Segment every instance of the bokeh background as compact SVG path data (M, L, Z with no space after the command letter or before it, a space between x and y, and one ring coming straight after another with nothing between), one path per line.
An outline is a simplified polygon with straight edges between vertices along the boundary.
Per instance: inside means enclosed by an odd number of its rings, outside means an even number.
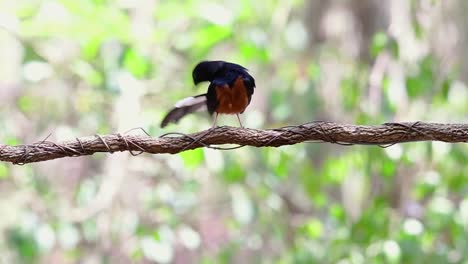
M221 59L244 64L256 78L257 86L252 103L242 117L246 126L253 128L269 128L321 120L360 124L377 124L394 121L468 122L468 2L463 0L292 0L235 1L105 0L0 0L0 142L13 145L40 141L50 135L49 140L58 141L88 135L123 132L140 126L155 136L171 131L188 133L210 128L212 120L206 113L199 113L185 118L179 123L160 130L159 123L166 111L179 99L206 91L206 85L194 86L191 79L192 67L201 60ZM338 146L330 144L303 144L278 148L246 148L230 151L199 149L175 155L142 155L133 158L129 153L99 154L90 157L68 158L22 166L0 163L0 263L11 263L418 263L468 263L468 147L464 144L421 142L396 145L385 149L374 146ZM238 125L235 116L220 116L218 125Z

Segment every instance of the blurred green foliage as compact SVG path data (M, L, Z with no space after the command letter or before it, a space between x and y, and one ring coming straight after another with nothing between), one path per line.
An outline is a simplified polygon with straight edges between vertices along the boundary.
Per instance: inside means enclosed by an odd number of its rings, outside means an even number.
M465 16L456 12L467 5L461 1L393 1L331 1L129 1L20 0L0 2L0 110L0 143L13 145L47 139L53 141L100 133L123 132L139 126L156 136L168 131L191 132L210 127L211 121L206 114L195 114L164 130L159 129L159 121L176 100L206 90L206 85L192 86L191 69L199 60L218 59L234 61L248 67L256 78L257 87L251 105L243 116L245 125L254 128L267 128L323 120L364 124L373 124L395 120L410 121L468 122L468 104L465 61L467 22ZM286 263L468 263L468 149L464 144L406 143L384 148L370 146L340 146L318 143L272 148L245 148L223 152L209 149L197 149L174 155L101 154L90 157L64 159L19 167L0 163L0 178L2 218L0 222L2 262L13 263ZM238 124L232 116L220 116L218 124ZM135 129L129 133L144 133Z

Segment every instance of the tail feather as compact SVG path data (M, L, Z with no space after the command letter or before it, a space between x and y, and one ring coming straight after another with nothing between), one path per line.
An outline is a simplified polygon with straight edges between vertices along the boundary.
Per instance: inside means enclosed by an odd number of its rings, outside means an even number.
M190 113L206 109L206 94L199 95L185 98L177 102L172 110L168 112L168 113L162 121L161 124L161 128L165 127L168 123L174 123L178 122L181 118Z

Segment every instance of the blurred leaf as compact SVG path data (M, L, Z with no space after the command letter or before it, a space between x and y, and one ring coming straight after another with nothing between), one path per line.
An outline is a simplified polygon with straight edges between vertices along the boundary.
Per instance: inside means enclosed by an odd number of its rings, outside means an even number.
M310 63L307 68L307 72L309 77L313 80L318 80L320 78L321 74L321 72L320 65L316 63Z
M463 193L468 190L468 175L465 169L463 172L461 171L457 173L456 172L452 175L448 177L448 186L450 191L457 193Z
M155 19L165 22L171 22L176 19L180 19L181 17L177 14L184 14L183 18L192 18L192 16L196 14L196 8L199 4L196 2L185 1L183 5L181 2L165 1L158 4L158 8L155 8L154 13Z
M161 239L160 234L158 230L153 230L152 234L152 238L156 241L161 241Z
M325 162L323 170L323 173L327 182L327 183L334 184L341 183L348 173L349 173L350 169L348 162L348 157L346 156L342 156L344 157L338 158L329 157Z
M382 81L382 88L384 92L387 96L385 96L384 100L384 105L382 108L382 109L384 116L392 116L397 110L399 106L397 103L398 102L392 102L387 95L393 91L389 91L391 81L389 76L387 75L385 75Z
M425 87L424 80L421 79L417 77L408 77L406 80L406 85L409 97L415 97L420 95L423 91Z
M273 106L276 106L282 103L283 103L285 96L285 92L281 90L272 90L270 94L270 101Z
M138 262L136 263L142 262L142 260L144 256L143 250L140 248L135 249L131 254L130 257L132 260Z
M319 208L326 206L327 206L327 202L328 202L327 198L324 193L317 193L312 197L312 201L315 203L313 204Z
M5 164L1 163L0 164L0 179L4 179L8 177L9 169Z
M372 42L370 48L371 49L370 52L373 57L375 57L381 53L385 48L387 45L389 41L388 36L383 32L377 32L373 37Z
M32 1L29 1L25 2L17 3L17 5L15 11L17 17L21 19L25 19L29 18L35 14L40 6L40 2Z
M357 108L357 106L360 101L360 92L361 90L359 86L358 81L356 78L350 78L342 80L341 85L342 102L343 102L344 109L348 110L352 110Z
M8 145L13 146L21 144L21 142L18 138L11 136L7 136L4 140L4 144Z
M300 145L280 148L245 149L215 154L221 162L214 166L212 156L199 149L179 154L185 170L164 166L161 160L147 161L145 157L134 159L129 173L135 174L116 195L116 203L100 202L100 193L115 192L112 177L106 177L106 154L98 154L83 160L73 160L65 169L52 163L39 166L14 167L0 162L0 177L4 193L2 225L6 241L0 250L6 261L12 263L57 262L144 262L245 263L466 263L468 207L460 203L468 191L468 147L454 144L446 151L430 143L419 142L402 145L399 153L374 147L343 147L327 144ZM257 108L246 115L265 115L265 128L337 117L360 124L377 124L404 117L408 110L412 118L463 120L466 116L466 80L460 74L464 68L463 42L456 41L466 30L451 12L464 4L454 2L449 11L439 7L441 0L423 4L410 0L407 12L401 14L407 28L378 31L351 46L346 45L360 29L388 23L380 11L396 12L394 5L371 14L364 8L360 14L372 18L338 36L343 14L353 13L355 3L346 4L337 14L318 19L318 24L309 19L315 9L306 1L227 1L213 4L197 1L116 1L34 0L30 1L0 1L1 18L0 45L4 54L11 58L0 75L20 88L2 90L1 142L10 145L35 142L36 135L57 126L57 135L64 129L79 134L113 134L122 117L114 113L120 74L125 71L144 81L145 89L141 93L142 125L158 136L161 130L152 118L161 116L164 109L153 105L166 105L186 95L187 90L175 91L166 87L192 87L191 69L199 60L220 59L235 61L252 69L258 83ZM388 54L392 57L382 65L382 105L374 112L368 111L370 74L380 67L374 61L355 59L355 51L367 49L372 59ZM204 241L199 248L192 249L183 243L180 226L191 225ZM73 208L99 210L83 222L70 224L67 214ZM447 42L429 30L443 12ZM205 161L208 166L196 169L197 177L171 177L175 174L202 166ZM409 232L408 215L425 227L419 232ZM351 191L366 198L356 205L347 194ZM353 187L354 179L367 185L361 190L343 189ZM124 250L118 254L109 254L109 246ZM395 180L401 178L415 178L414 183ZM414 34L418 43L407 43ZM400 58L400 49L406 49L405 58ZM230 195L233 212L226 203ZM27 217L17 217L25 210ZM210 190L214 185L221 190ZM52 243L54 234L58 243Z
M400 248L402 251L402 255L401 262L404 263L419 263L422 261L421 257L425 255L424 254L421 249L419 241L416 238L412 237L405 237L404 239L400 239L399 242ZM432 263L441 263L436 261Z
M329 208L330 212L330 215L334 217L335 219L341 221L339 222L344 222L345 220L345 212L343 207L339 204L334 204Z
M125 52L123 62L124 67L137 78L141 78L146 77L150 70L151 66L151 64L148 59L147 59L136 51L135 49L130 48Z
M433 185L425 183L421 183L414 188L414 194L415 198L419 200L426 199L429 195L433 194L436 189L437 188Z
M136 229L135 232L135 234L136 236L141 238L142 237L151 235L154 230L155 229L151 229L153 228L145 225L139 224Z
M434 78L435 78L433 70L433 66L434 62L432 57L428 56L421 61L420 66L419 73L416 75L407 77L406 82L407 91L409 96L415 98L413 97L421 96L424 92L428 92L434 89L433 84L435 83Z
M196 53L198 57L203 57L205 53L215 45L220 42L230 37L232 33L231 28L222 26L214 25L204 27L195 33L195 42L192 48L194 53Z
M33 47L32 43L26 42L22 45L24 45L24 49L25 53L23 57L23 62L34 61L44 61L44 58L37 52L35 47Z
M18 100L18 105L19 109L25 113L30 113L34 107L35 101L31 96L24 95L26 96L21 96Z
M371 203L366 209L356 223L352 225L351 230L351 236L354 242L364 245L370 243L375 240L380 238L384 238L388 236L389 229L389 204L385 199L381 198L375 198L369 203ZM375 230L380 230L376 233Z
M39 248L34 238L33 234L27 233L17 228L8 231L7 236L8 242L14 249L17 253L19 255L20 259L24 261L24 263L34 263L38 260L39 252Z
M394 58L398 59L400 55L400 48L399 44L396 40L392 38L389 43L388 45L392 55L393 55Z
M104 83L103 77L100 72L96 70L89 64L83 61L79 61L72 65L72 70L89 84L89 85L94 86L100 86Z
M304 227L305 231L310 238L315 239L316 239L322 236L323 230L323 226L321 222L317 219L310 219Z
M289 166L290 165L289 161L291 160L288 154L283 151L277 151L277 149L268 149L270 148L262 150L263 157L268 167L273 172L275 176L282 178L286 177L288 176Z
M290 163L290 159L288 155L286 153L282 152L280 152L280 155L279 162L277 162L273 169L274 169L275 175L283 178L288 176L289 167Z
M244 180L246 176L246 172L245 171L238 162L230 162L229 164L224 170L222 174L225 181L229 183L233 183L240 182Z
M101 46L103 39L102 37L96 37L89 38L87 41L82 44L82 49L81 49L84 59L89 60L95 59L99 53L99 50Z
M300 172L301 182L304 188L307 193L311 198L313 197L322 190L322 184L323 178L316 174L313 168L311 163L307 162L309 163L304 163L300 169Z
M245 42L240 44L240 51L243 56L248 60L255 60L261 62L268 62L269 58L268 53L266 49L257 47L257 46L252 43Z
M384 177L390 178L394 176L397 168L396 162L391 160L392 159L384 158L383 157L382 164L382 168L381 172Z
M452 84L453 80L451 78L447 78L443 81L442 88L442 92L441 90L442 95L442 99L443 98L445 102L446 101L448 97L449 90Z
M413 27L415 35L418 39L422 39L423 38L425 34L425 30L423 28L422 24L420 23L415 19L413 21Z
M449 96L450 88L453 84L453 80L454 81L451 77L446 77L442 83L441 88L438 92L436 96L435 95L432 101L434 106L441 107L446 107L448 98Z
M184 165L188 168L195 168L201 165L204 160L204 156L203 149L201 148L197 148L199 149L190 150L182 152L178 154L182 159L184 163Z

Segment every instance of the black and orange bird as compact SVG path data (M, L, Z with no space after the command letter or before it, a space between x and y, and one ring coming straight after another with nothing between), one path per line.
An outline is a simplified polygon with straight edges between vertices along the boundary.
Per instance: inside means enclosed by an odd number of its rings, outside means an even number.
M165 117L161 123L161 127L165 127L169 123L175 123L187 114L206 109L211 115L215 114L213 128L216 124L218 114L236 114L239 121L240 126L243 127L240 119L239 114L243 113L250 102L255 86L255 79L249 74L247 69L240 65L233 63L222 61L204 61L196 65L193 71L192 75L195 86L202 82L210 82L207 93L185 98L177 102L174 107Z

